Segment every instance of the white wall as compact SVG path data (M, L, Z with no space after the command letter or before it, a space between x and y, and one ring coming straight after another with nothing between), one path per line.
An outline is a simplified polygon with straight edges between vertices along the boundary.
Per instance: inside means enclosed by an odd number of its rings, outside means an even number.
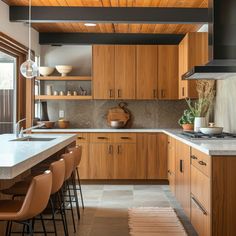
M5 3L2 1L0 1L0 31L19 42L20 43L26 46L28 46L28 26L22 23L15 23L9 22L9 6ZM32 48L35 52L37 56L38 55L40 54L40 46L38 42L39 35L38 32L33 29L32 30Z

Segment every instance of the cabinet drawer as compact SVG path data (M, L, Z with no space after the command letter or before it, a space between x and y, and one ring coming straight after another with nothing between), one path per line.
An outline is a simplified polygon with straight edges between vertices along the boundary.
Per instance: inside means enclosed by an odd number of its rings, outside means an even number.
M99 142L102 143L113 142L113 137L111 133L91 133L90 136L90 141L91 143L95 143Z
M193 226L197 232L199 236L210 236L210 216L201 206L196 199L192 196L191 199L191 222Z
M136 134L134 133L115 133L114 136L114 141L117 143L136 143Z
M208 177L199 170L193 165L191 165L191 192L205 209L206 209L207 212L210 212L210 178Z
M192 148L191 157L191 161L192 165L193 165L203 173L208 176L210 176L210 156L207 155L197 150Z
M79 143L77 144L81 143L85 143L89 142L89 134L87 133L78 133L76 143Z

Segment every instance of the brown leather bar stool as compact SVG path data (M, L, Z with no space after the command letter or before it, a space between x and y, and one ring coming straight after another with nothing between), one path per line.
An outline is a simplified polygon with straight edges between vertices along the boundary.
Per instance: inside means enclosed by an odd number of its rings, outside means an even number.
M52 173L52 184L51 193L49 201L50 206L52 215L52 218L48 219L43 218L43 214L40 220L51 220L53 221L54 231L55 235L57 235L56 222L55 218L56 208L54 203L56 199L57 200L59 204L59 210L61 214L61 220L63 224L64 230L65 235L68 235L68 230L66 216L64 209L65 207L63 206L64 202L61 198L60 189L61 189L64 182L65 174L65 163L64 159L60 159L59 161L56 161L50 164L49 169ZM3 191L2 191L4 194L13 195L13 197L25 196L30 182L26 181L20 181L15 184L10 188Z
M0 221L8 221L6 232L6 236L11 234L11 226L9 230L9 222L15 222L23 224L28 226L29 232L31 236L33 235L33 228L32 221L33 223L33 218L42 213L42 212L47 206L49 199L51 191L52 185L52 173L48 170L42 174L33 178L30 185L24 200L0 200ZM43 223L44 233L45 231L45 227Z
M74 232L76 232L75 221L73 210L73 206L72 203L73 203L72 199L71 190L69 186L70 186L70 179L73 171L74 165L74 153L72 152L71 152L61 155L61 159L62 157L65 161L65 171L64 188L66 194L67 191L68 193L69 201L65 201L70 203L69 204L69 205L71 213L74 230ZM65 198L64 197L67 195L65 194L61 197Z
M79 189L80 193L81 201L83 209L84 209L84 204L82 191L80 179L79 170L79 166L81 161L82 153L82 146L75 146L77 147L70 148L68 149L69 153L71 150L74 154L75 158L74 167L71 178L72 183L76 193L76 196L75 198L78 202L77 192ZM77 212L79 212L79 202L76 203L77 208ZM76 176L77 174L77 179L79 186L80 187L77 187L76 182ZM79 215L78 216L79 218Z

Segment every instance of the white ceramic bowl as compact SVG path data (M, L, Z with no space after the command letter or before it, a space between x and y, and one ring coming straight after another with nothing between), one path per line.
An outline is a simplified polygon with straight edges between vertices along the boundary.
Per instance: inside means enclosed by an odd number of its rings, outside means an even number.
M221 134L223 131L223 127L209 127L205 128L200 128L200 132L202 132L204 134L208 135L212 135Z
M65 76L72 71L72 66L68 65L58 65L57 64L56 69L61 75L61 76Z
M55 68L54 67L50 67L42 66L43 67L39 67L39 73L43 76L47 76L51 75L54 71Z

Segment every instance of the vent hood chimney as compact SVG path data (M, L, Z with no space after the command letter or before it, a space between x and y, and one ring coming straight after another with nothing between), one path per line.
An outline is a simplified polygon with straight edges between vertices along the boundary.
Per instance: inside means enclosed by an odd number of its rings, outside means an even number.
M209 0L209 63L203 66L196 66L182 76L182 79L215 79L213 80L221 79L236 78L236 0Z

